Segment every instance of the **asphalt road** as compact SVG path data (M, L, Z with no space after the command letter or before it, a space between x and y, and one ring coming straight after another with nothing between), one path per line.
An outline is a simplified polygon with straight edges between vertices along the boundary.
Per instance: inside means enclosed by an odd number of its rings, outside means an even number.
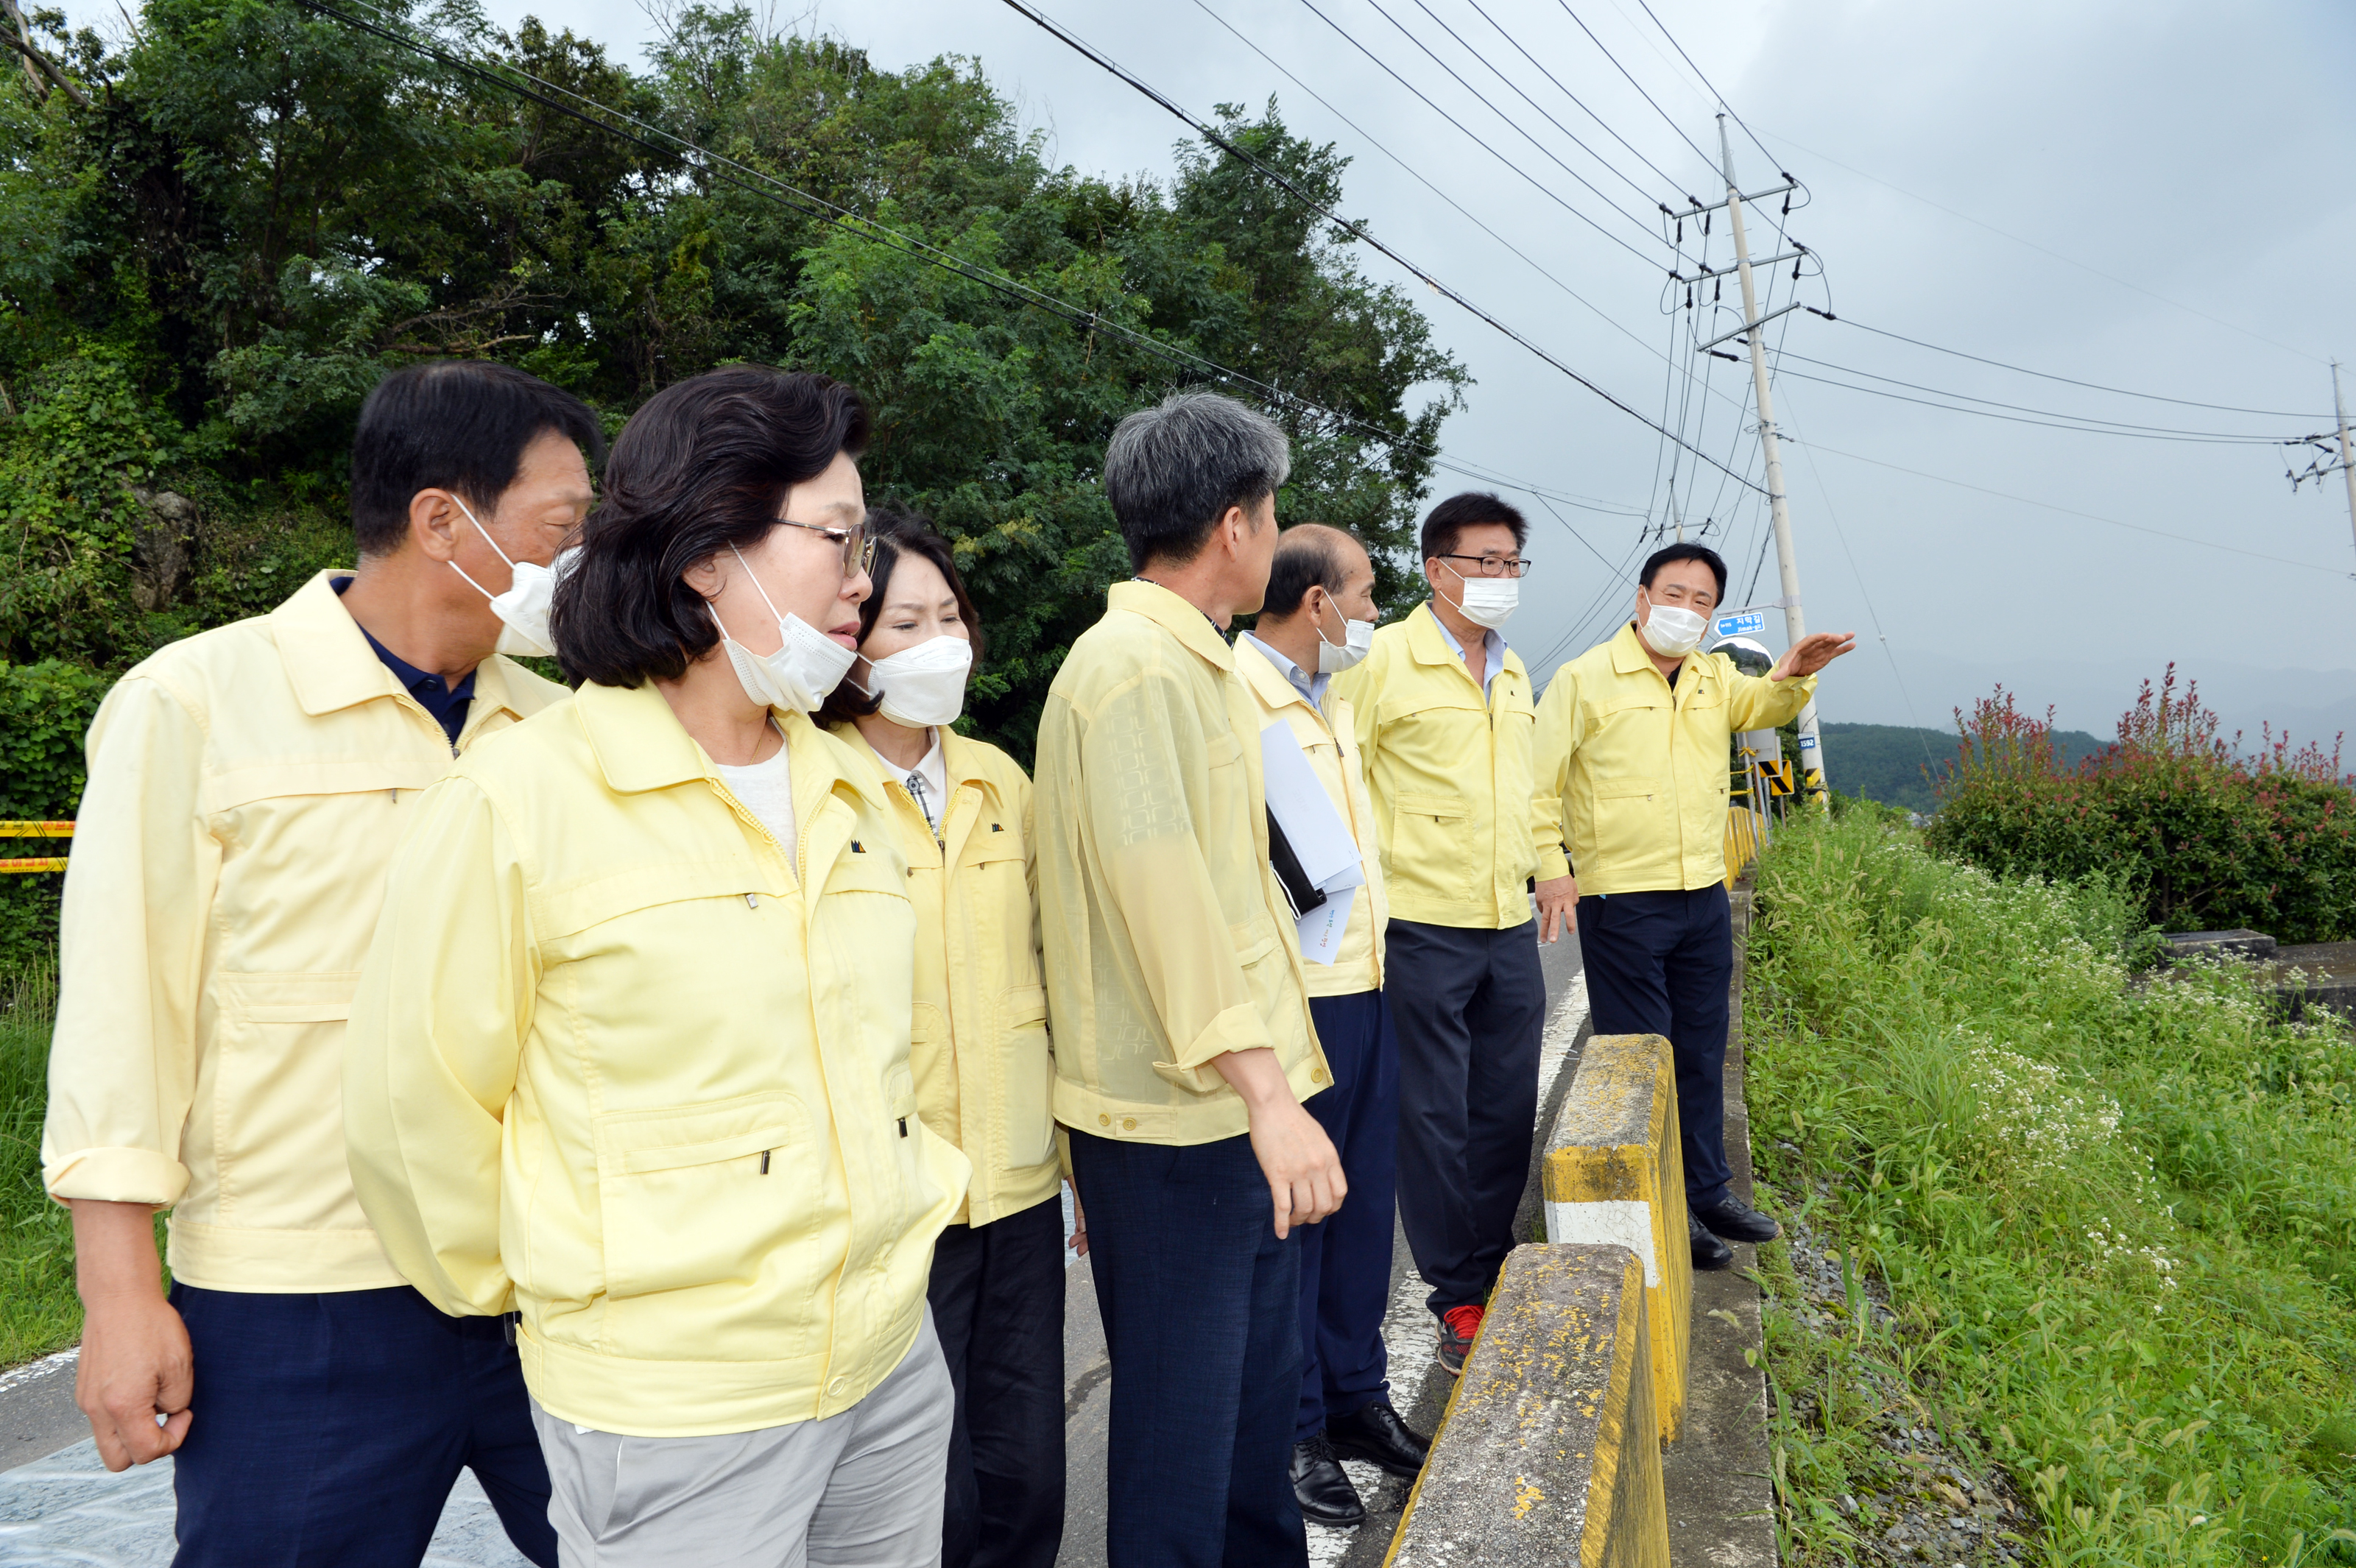
M1088 1265L1083 1259L1067 1269L1066 1330L1067 1494L1065 1537L1057 1568L1106 1568L1106 1467L1110 1373ZM1386 1323L1395 1404L1415 1430L1429 1435L1436 1429L1452 1382L1432 1357L1437 1333L1405 1239L1395 1225L1392 1307ZM1538 1128L1548 1126L1571 1076L1584 1007L1577 939L1569 937L1540 951L1547 988L1549 1058L1544 1075ZM1321 1568L1380 1568L1409 1486L1355 1461L1348 1467L1368 1508L1368 1523L1348 1531L1309 1526L1311 1561ZM1525 1194L1519 1235L1532 1237L1541 1208L1534 1151L1531 1185ZM1572 1016L1562 1011L1565 1001L1576 1003Z

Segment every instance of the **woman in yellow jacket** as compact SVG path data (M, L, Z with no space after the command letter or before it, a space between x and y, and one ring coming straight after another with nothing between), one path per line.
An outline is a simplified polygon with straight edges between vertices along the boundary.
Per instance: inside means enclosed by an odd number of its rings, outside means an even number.
M954 733L983 635L948 542L922 518L877 510L872 593L859 610L859 659L820 715L871 767L907 864L917 926L911 1060L923 1123L965 1152L974 1168L968 1197L937 1243L928 1296L957 1393L942 1540L944 1568L1052 1568L1060 1544L1065 1495L1061 1175L1051 1108L1053 1076L1039 941L1031 779L1002 750Z
M917 1567L935 1562L954 1396L924 1295L933 1241L964 1194L968 1162L919 1118L909 1059L915 919L908 869L866 764L808 718L852 661L871 549L856 464L869 421L854 392L824 378L740 365L670 386L637 412L612 448L604 496L554 603L553 637L578 695L466 755L415 807L354 1005L346 1066L346 1125L354 1186L394 1265L444 1312L520 1313L518 1341L565 1565L847 1563Z

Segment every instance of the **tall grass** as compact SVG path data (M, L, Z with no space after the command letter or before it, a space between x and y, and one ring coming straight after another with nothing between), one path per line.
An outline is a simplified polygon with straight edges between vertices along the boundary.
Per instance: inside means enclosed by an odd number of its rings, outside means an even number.
M2140 923L2131 897L2115 883L2007 880L1927 855L1913 836L1855 816L1789 828L1762 862L1746 988L1748 1089L1762 1176L1790 1189L1833 1184L1813 1222L1832 1229L1847 1256L1885 1283L1915 1383L2005 1467L2043 1519L2040 1553L2052 1564L2356 1562L2356 1048L2339 1021L2287 1022L2241 969L2210 965L2146 982L2130 972Z
M0 974L0 1368L70 1345L80 1334L80 1308L74 1292L70 1224L64 1209L48 1199L40 1183L40 1137L46 1102L46 1068L56 997L53 962Z

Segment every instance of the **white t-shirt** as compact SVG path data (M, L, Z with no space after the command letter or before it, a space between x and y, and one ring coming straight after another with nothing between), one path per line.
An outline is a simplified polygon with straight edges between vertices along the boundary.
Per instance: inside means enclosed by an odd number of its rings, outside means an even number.
M787 748L781 744L776 754L765 761L744 766L714 765L723 783L737 800L768 828L791 862L797 856L796 822L791 789Z

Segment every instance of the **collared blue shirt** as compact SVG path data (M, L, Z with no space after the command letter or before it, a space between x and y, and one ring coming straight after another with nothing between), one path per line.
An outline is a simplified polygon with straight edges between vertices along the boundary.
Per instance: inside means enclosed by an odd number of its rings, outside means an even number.
M363 627L359 628L376 656L417 702L440 724L454 749L465 725L474 694L475 672L471 670L454 686L436 674L420 669L401 659ZM340 596L349 585L351 578L337 579L333 586Z
M1483 632L1483 642L1487 657L1485 677L1483 684L1484 692L1502 670L1506 644L1500 631L1490 629ZM1461 663L1464 650L1462 644L1435 612L1431 618L1450 649Z
M1322 712L1323 697L1332 678L1328 674L1305 672L1294 661L1251 633L1238 634L1262 654L1311 704Z

